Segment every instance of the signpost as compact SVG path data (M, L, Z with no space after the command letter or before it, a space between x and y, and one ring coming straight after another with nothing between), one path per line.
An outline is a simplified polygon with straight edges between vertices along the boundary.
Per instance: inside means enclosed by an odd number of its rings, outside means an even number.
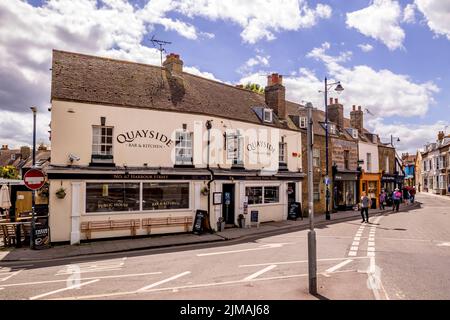
M49 231L47 226L45 231L43 230L39 232L40 235L47 234L47 240L43 241L44 240L40 236L36 236L35 211L35 192L41 188L42 188L45 182L45 176L43 172L38 169L32 168L25 173L24 178L24 183L26 187L32 190L32 219L31 223L30 244L30 248L33 249L42 248L41 245L48 247L49 243L48 239Z
M252 210L251 213L251 219L250 221L252 226L255 223L258 229L259 227L259 211L255 210Z
M203 210L196 210L196 212L193 229L193 233L196 234L202 234L204 231L204 220L206 219L207 211Z
M291 202L290 204L289 202L288 215L288 219L293 220L297 220L298 217L301 217L301 220L303 220L303 217L301 211L301 203L299 202Z

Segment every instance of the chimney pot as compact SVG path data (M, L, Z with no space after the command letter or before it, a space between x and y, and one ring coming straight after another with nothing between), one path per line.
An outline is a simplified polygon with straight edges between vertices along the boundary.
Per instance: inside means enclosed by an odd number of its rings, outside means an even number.
M358 106L358 111L361 111L361 106Z
M163 63L163 67L165 67L168 71L178 73L182 73L183 69L183 62L180 58L179 54L170 53L170 54L166 56L166 60Z
M335 98L335 104L338 104L338 98Z
M330 106L332 103L333 105L333 98L329 98L330 103L329 101Z
M356 105L353 105L352 107L354 112L356 109Z

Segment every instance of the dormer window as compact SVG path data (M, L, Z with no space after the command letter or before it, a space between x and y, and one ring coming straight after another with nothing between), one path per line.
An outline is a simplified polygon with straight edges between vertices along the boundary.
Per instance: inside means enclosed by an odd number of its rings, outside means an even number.
M300 117L299 120L300 128L302 128L306 129L307 127L307 118L305 117Z
M375 145L378 141L378 138L376 134L375 134L373 135L372 136L372 141Z
M263 111L263 121L265 122L272 123L272 109L266 108Z
M329 124L329 132L332 134L336 134L336 125L334 124L329 123L328 126Z
M352 135L352 136L354 139L358 139L358 130L356 129L351 129Z

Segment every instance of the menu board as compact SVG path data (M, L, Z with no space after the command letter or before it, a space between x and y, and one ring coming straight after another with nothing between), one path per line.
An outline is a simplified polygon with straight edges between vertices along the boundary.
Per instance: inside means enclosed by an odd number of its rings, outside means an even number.
M251 213L251 220L252 224L254 222L256 223L260 221L258 221L259 219L259 211L255 210L252 210Z
M46 249L50 247L50 230L48 226L42 225L36 225L35 228L34 233L33 242L34 249L40 250L41 249Z
M302 220L303 218L303 217L301 213L301 203L299 202L291 202L290 204L289 202L288 213L288 219L295 220L299 217L301 217Z
M204 232L204 228L203 228L207 214L207 211L205 210L196 210L196 214L195 216L193 229L193 233L198 234L200 234Z

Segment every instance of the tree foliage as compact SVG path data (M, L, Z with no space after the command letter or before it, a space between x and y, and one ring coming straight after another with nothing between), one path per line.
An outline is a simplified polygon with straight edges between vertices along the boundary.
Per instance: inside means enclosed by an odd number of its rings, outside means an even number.
M19 176L18 173L17 169L13 166L3 166L5 167L0 167L0 177L6 179L18 179Z
M264 92L264 87L259 85L260 84L252 83L248 82L244 87L245 89L250 90L259 94L263 94Z

